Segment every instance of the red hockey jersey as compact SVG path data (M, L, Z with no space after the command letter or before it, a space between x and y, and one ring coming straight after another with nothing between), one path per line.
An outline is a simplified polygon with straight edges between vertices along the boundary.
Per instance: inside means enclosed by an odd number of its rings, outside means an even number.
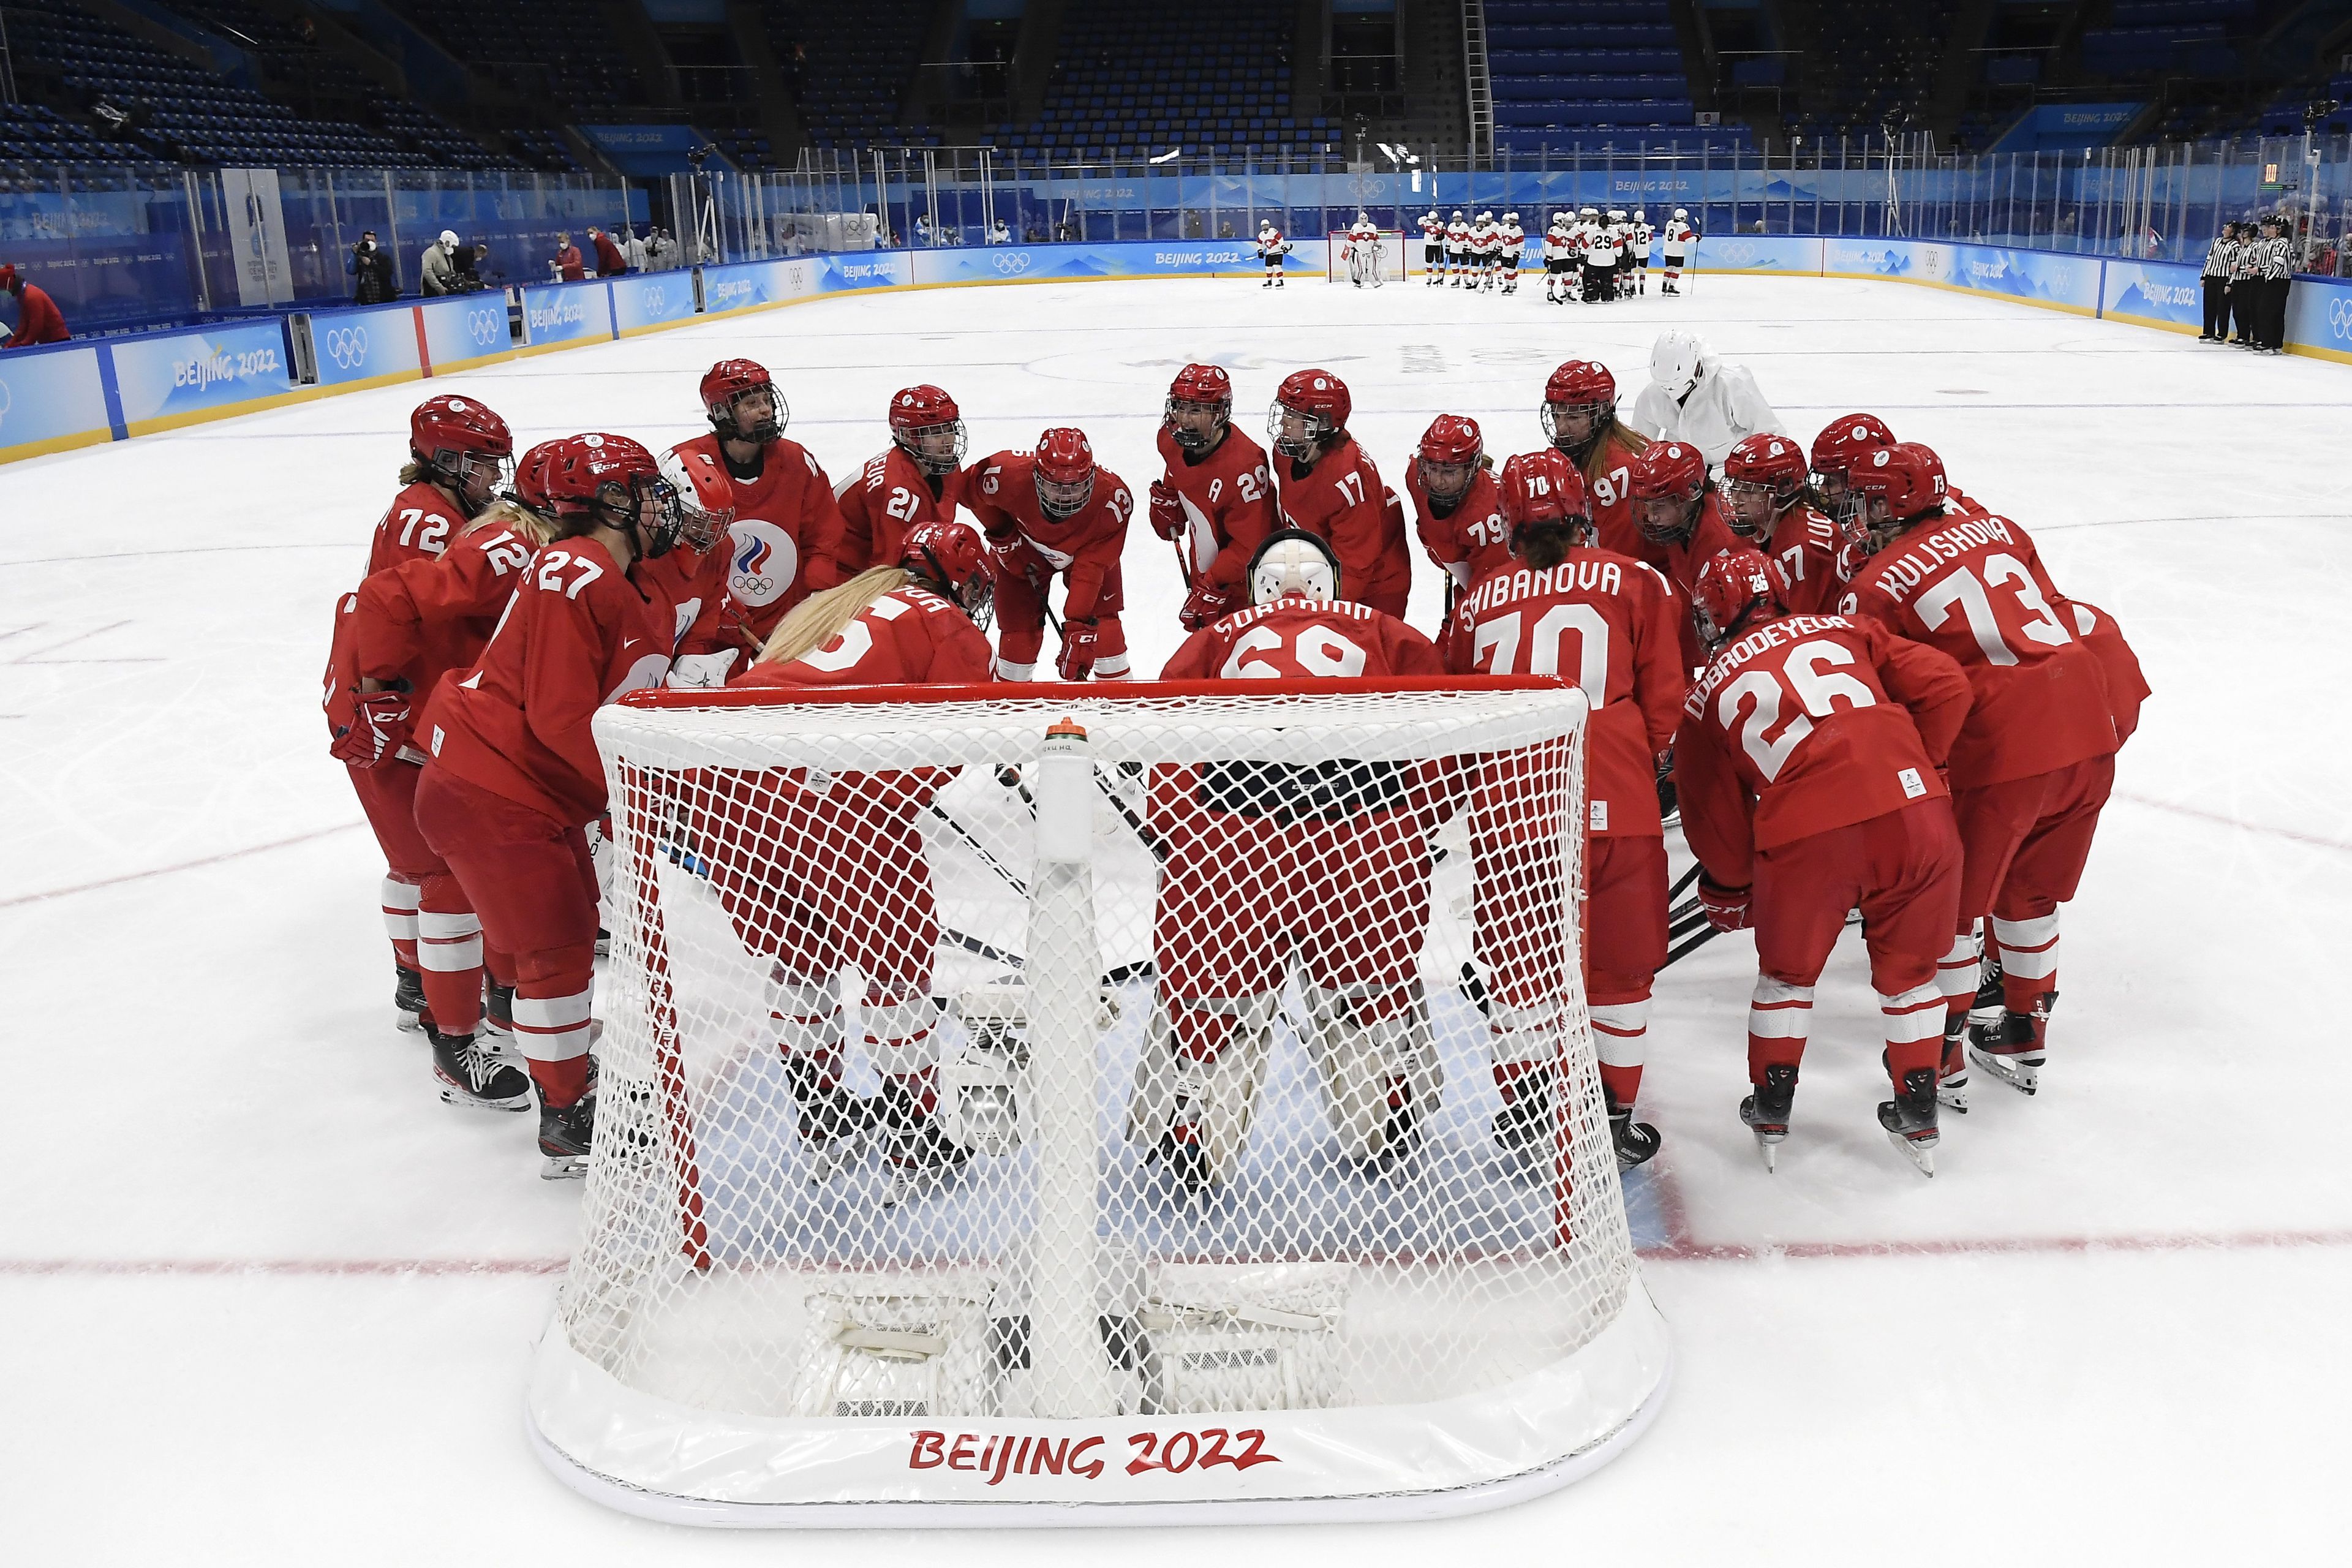
M955 519L966 468L938 477L926 472L896 443L870 458L835 490L842 529L825 561L812 567L817 589L836 584L875 565L897 565L907 535L925 522Z
M1939 649L1966 669L1974 695L1966 727L1952 748L1949 764L1954 787L1967 788L2039 774L2115 751L2119 743L2100 662L2058 613L2058 595L2024 531L2003 518L1948 516L1916 525L1869 559L1858 571L1843 605L1843 614L1874 617L1905 637Z
M1720 651L1687 695L1675 745L1675 770L1686 839L1711 879L1727 888L1750 885L1753 853L1895 811L1918 799L1949 795L1937 771L1969 712L1969 681L1952 659L1871 622L1838 616L1794 616L1759 624Z
M1185 452L1163 425L1158 435L1158 447L1165 468L1164 481L1179 497L1188 522L1187 535L1179 543L1191 581L1202 580L1233 592L1243 589L1251 556L1276 525L1275 492L1265 452L1254 439L1230 425L1218 445L1203 456Z
M1480 580L1459 602L1444 644L1446 668L1456 674L1563 676L1578 684L1590 703L1587 792L1589 831L1595 836L1660 837L1663 832L1656 791L1656 757L1674 742L1686 687L1679 641L1680 607L1669 584L1655 570L1612 552L1577 548L1557 566L1538 571L1517 564Z
M789 662L756 664L730 684L734 686L832 687L905 684L983 684L992 679L992 651L988 641L959 606L934 592L911 584L883 595L866 607L833 640Z
M370 574L415 559L438 557L464 529L469 520L465 511L436 486L422 480L404 487L374 529L366 572Z
M423 732L435 763L461 779L572 826L585 826L606 810L606 779L589 722L597 708L627 691L660 684L670 665L671 631L666 600L647 596L594 539L576 538L556 542L534 555L474 672L444 687Z
M1416 533L1432 561L1449 574L1459 586L1466 587L1513 563L1508 546L1509 529L1503 517L1494 474L1483 465L1478 468L1465 493L1440 517L1423 480L1418 461L1409 460L1406 467L1406 489L1414 509Z
M1067 574L1063 616L1081 620L1096 616L1105 582L1120 560L1134 499L1122 479L1107 468L1097 467L1087 504L1067 519L1048 519L1037 496L1029 451L998 452L971 468L963 502L992 541L1002 545L1008 536L1019 542L1010 558L999 555L1004 570L1035 570L1041 584L1053 574Z
M763 642L782 616L818 585L811 580L814 563L830 558L844 527L830 479L813 456L797 443L782 437L762 448L759 473L740 479L729 472L716 432L675 446L702 504L709 510L733 511L728 539L709 551L710 581L728 594L751 643ZM707 589L677 597L702 597L707 610L717 606Z
M1836 524L1809 506L1796 505L1776 519L1769 541L1759 541L1757 546L1766 556L1786 609L1792 614L1834 614L1848 586L1837 569L1844 541Z
M2083 601L2061 599L2053 604L2101 663L2116 730L2118 751L2136 731L2142 704L2151 693L2138 659L2112 616Z
M439 557L418 557L371 575L360 587L351 622L352 678L406 683L420 718L446 673L466 674L480 657L536 548L530 542L504 528L488 527L464 533Z
M1350 437L1307 467L1279 457L1275 463L1281 521L1328 540L1339 557L1342 593L1349 599L1367 604L1385 600L1402 606L1410 590L1411 564L1401 507L1393 503L1371 459Z
M1397 618L1352 602L1328 603L1287 594L1269 603L1237 611L1192 635L1165 666L1159 679L1165 680L1264 679L1285 679L1439 675L1445 670L1435 647L1426 637Z

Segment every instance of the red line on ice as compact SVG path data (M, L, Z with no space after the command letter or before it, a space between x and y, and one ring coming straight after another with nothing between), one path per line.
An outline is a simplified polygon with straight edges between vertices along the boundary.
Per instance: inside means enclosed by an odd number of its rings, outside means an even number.
M182 863L122 874L85 884L0 899L0 910L62 898L139 880L210 866L299 844L357 828L363 824L353 822Z
M2114 797L2135 805L2258 834L2273 837L2313 847L2352 853L2352 843L2256 823L2182 805L2117 792Z

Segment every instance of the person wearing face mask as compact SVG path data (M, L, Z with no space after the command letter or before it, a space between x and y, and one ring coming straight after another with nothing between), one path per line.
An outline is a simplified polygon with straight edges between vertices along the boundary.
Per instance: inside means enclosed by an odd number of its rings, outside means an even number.
M375 231L368 230L355 243L346 259L346 274L353 279L353 303L362 305L387 303L397 298L399 289L391 255L379 246Z

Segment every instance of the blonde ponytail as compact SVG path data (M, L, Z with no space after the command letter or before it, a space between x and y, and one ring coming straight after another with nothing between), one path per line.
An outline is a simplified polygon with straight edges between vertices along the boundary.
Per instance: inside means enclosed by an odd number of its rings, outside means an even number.
M792 610L778 626L753 662L787 664L831 643L866 607L912 581L911 574L900 566L871 567L843 584L814 595Z
M538 548L549 543L554 536L554 525L547 519L510 500L501 499L494 502L462 531L461 537L488 530L503 530L514 532Z

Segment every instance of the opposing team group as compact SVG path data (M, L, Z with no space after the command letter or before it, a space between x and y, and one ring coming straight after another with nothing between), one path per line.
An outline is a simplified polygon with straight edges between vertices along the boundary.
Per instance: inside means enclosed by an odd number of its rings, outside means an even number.
M1350 434L1349 388L1321 369L1285 377L1267 414L1271 454L1234 424L1228 372L1188 364L1168 387L1147 521L1175 549L1187 590L1171 679L1314 680L1379 675L1560 675L1589 698L1586 983L1619 1159L1649 1159L1660 1135L1635 1119L1653 989L1674 923L1664 829L1677 794L1706 921L1758 933L1743 1117L1770 1161L1789 1125L1815 984L1851 910L1859 910L1882 1016L1887 1135L1931 1174L1941 1107L1965 1110L1969 1063L2031 1094L2056 991L2058 905L2072 897L2146 684L2111 617L2057 591L2024 530L1950 489L1937 457L1863 414L1834 421L1806 448L1771 433L1738 441L1714 482L1697 448L1627 428L1606 367L1571 360L1549 376L1537 414L1545 445L1494 466L1475 420L1441 416L1414 448L1399 498ZM956 403L928 384L891 397L888 444L839 487L784 430L784 400L763 368L739 359L715 365L700 387L712 430L657 457L626 437L586 434L514 452L499 416L467 398L434 397L415 411L402 490L378 526L365 581L341 601L324 696L331 734L388 861L383 898L404 1017L428 1035L445 1100L520 1111L537 1091L549 1174L577 1173L595 1131L591 1017L599 889L589 834L608 807L590 716L637 686L956 684L1035 678L1056 578L1061 679L1128 678L1121 556L1136 494L1067 426L969 464ZM1129 1134L1199 1188L1226 1179L1244 1141L1286 963L1298 966L1314 1009L1328 1112L1349 1157L1377 1163L1411 1145L1440 1090L1417 961L1427 910L1424 815L1381 793L1346 816L1263 808L1246 788L1149 803L1164 855L1155 1019L1129 1110ZM971 1152L942 1131L929 967L938 932L918 821L938 783L909 776L839 802L768 791L705 804L688 829L740 939L776 962L772 1009L808 1147L838 1155L872 1140L904 1181L952 1169ZM1533 1155L1554 1128L1561 1022L1530 966L1481 914L1473 927L1505 1148ZM829 981L851 964L867 977L863 1043L884 1079L877 1103L845 1088L843 1015ZM1438 637L1406 625L1412 535L1447 576ZM1372 922L1333 908L1263 921L1271 900L1361 893L1367 866L1386 867ZM1261 888L1270 832L1326 872ZM1481 909L1510 858L1473 831ZM788 867L726 845L808 842Z
M1646 293L1652 250L1660 252L1663 266L1662 294L1678 294L1681 273L1699 237L1681 207L1663 229L1654 228L1643 212L1611 208L1605 216L1591 205L1576 213L1556 211L1541 240L1548 303L1601 302ZM1507 213L1499 226L1486 210L1471 221L1458 209L1445 221L1433 208L1417 221L1423 239L1426 285L1516 293L1528 239L1517 212ZM1370 221L1360 213L1359 226Z

